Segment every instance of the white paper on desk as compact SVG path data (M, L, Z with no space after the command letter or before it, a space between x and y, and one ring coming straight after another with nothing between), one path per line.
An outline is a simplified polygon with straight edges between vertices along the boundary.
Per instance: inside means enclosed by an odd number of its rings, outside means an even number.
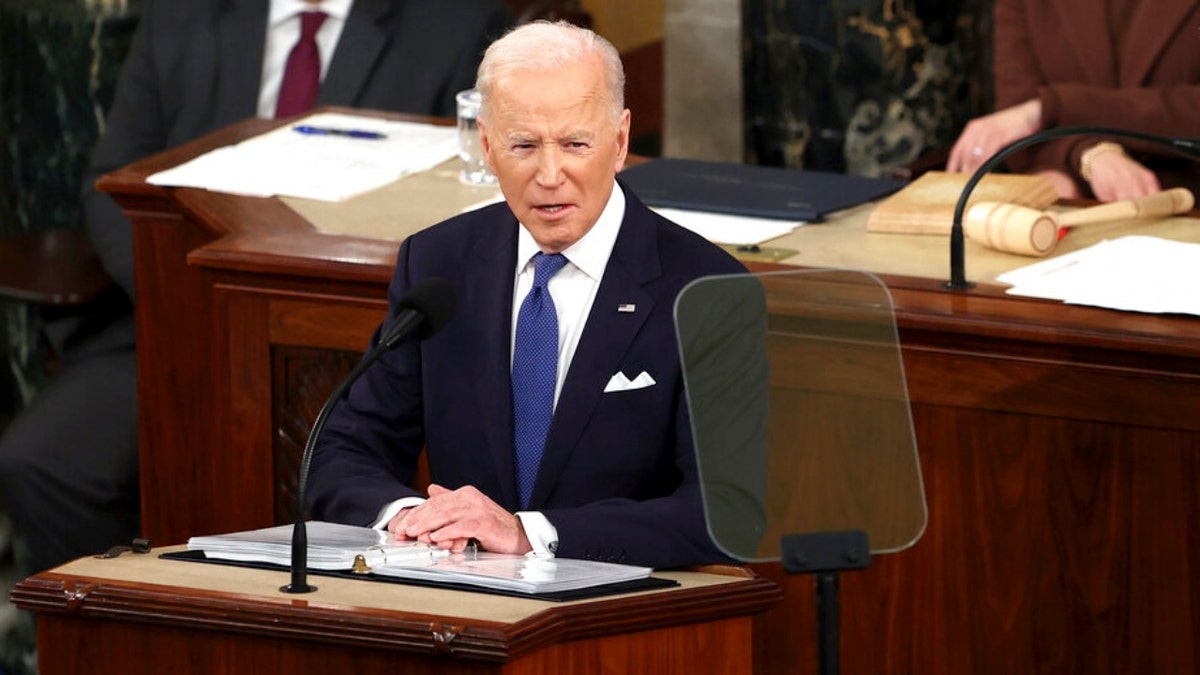
M216 149L178 166L147 177L147 182L160 186L191 187L254 196L291 196L326 201L337 201L383 186L405 175L429 169L457 154L457 128L333 113L322 113L303 118L295 123L237 144ZM371 131L387 135L383 140L300 134L292 128L298 125Z
M787 234L804 223L800 221L791 221L661 207L650 207L658 214L714 242L738 246L760 244L764 242Z
M1154 237L1128 236L1112 240L1106 240L1088 248L999 275L996 280L1014 285L1006 292L1016 295L1062 300L1067 303L1150 313L1178 313L1200 315L1200 260L1200 244L1177 242Z

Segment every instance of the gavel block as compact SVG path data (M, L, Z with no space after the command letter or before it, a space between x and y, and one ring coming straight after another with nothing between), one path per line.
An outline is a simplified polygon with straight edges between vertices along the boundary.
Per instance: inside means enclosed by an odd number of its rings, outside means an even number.
M1051 213L1009 203L979 202L969 209L963 223L964 232L970 238L991 249L1024 255L1041 257L1050 253L1057 245L1059 228L1107 222L1156 218L1187 212L1194 207L1193 193L1184 188L1175 188L1136 199L1119 201L1059 214Z

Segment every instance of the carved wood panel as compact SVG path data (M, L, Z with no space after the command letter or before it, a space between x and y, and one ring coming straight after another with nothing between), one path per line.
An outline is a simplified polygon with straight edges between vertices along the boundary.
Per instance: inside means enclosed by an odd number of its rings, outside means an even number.
M325 401L342 379L347 376L360 359L361 353L349 351L275 345L272 352L273 419L274 511L276 525L295 522L297 497L296 492L298 471L309 432Z

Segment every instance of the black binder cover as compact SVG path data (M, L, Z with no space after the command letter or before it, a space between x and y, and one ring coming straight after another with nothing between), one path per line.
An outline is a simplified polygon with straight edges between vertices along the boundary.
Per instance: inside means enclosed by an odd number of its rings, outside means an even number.
M787 220L818 221L833 212L883 197L903 187L903 182L834 173L688 159L660 158L630 167L620 172L619 177L642 201L652 206L667 207Z
M526 593L504 589L498 589L469 584L439 582L421 579L411 579L371 574L358 574L348 570L325 570L309 569L309 575L339 577L389 583L394 583L500 595L555 602L562 602L679 586L678 582L667 579L651 577L613 584L608 584L567 591L543 593ZM280 571L289 571L289 567L269 563L249 562L207 558L203 551L182 551L161 553L160 558L175 560Z

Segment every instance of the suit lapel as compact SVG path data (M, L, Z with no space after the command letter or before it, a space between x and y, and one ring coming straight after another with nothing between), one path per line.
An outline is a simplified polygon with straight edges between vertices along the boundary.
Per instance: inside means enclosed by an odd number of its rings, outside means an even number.
M549 433L538 476L531 499L534 509L544 502L579 442L581 435L599 402L607 383L617 370L623 358L655 305L654 298L643 289L644 284L660 275L660 268L655 227L648 217L649 211L626 190L627 205L626 215L565 380ZM618 305L634 304L637 312L617 312Z
M336 105L351 106L355 105L363 88L374 69L374 63L387 45L388 33L381 24L393 9L390 0L356 0L347 19L318 97L318 105Z
M219 18L216 39L217 82L214 98L217 103L214 122L216 127L222 127L254 115L257 109L262 70L264 43L267 27L268 3L249 0L234 0Z
M488 223L488 228L476 245L466 287L470 296L459 303L466 307L479 308L480 342L480 361L469 370L480 378L474 385L477 413L482 417L487 441L487 445L503 495L500 503L511 510L518 507L515 478L512 399L510 373L511 309L516 253L516 219L506 210L502 224Z
M1126 37L1125 47L1126 51L1120 74L1120 85L1131 86L1143 84L1162 52L1172 41L1171 37L1180 31L1192 32L1191 40L1196 41L1195 33L1200 29L1195 23L1185 24L1187 16L1196 9L1196 0L1157 0L1153 2L1141 2L1135 8L1128 29L1122 31ZM1200 52L1200 43L1196 43L1195 49Z

